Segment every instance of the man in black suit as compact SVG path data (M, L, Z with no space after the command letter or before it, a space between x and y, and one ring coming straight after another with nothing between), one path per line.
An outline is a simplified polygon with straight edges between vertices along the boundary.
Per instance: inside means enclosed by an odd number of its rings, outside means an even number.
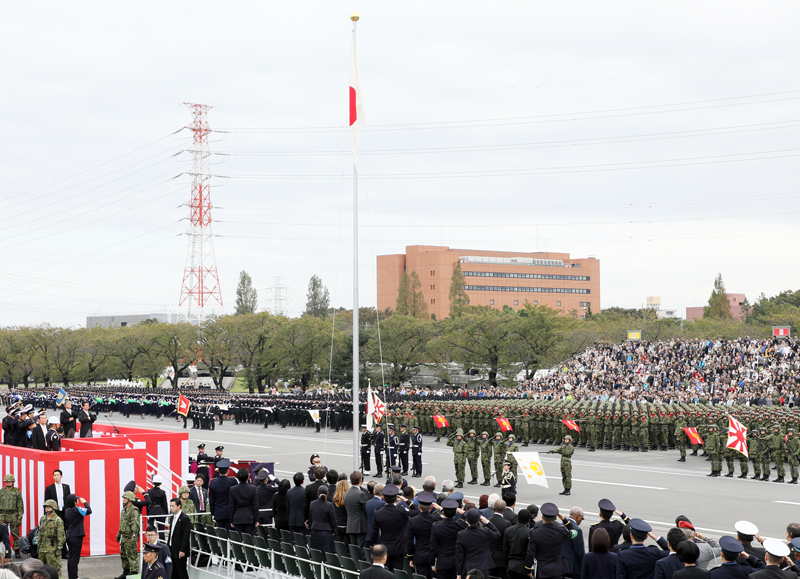
M196 475L195 481L190 490L190 498L194 504L196 513L203 513L208 511L208 493L205 487L205 480L201 475Z
M287 491L286 497L288 521L290 531L304 533L306 532L304 512L305 490L303 486L305 478L302 472L297 472L293 477L294 487Z
M46 413L42 412L37 416L35 425L32 430L31 439L31 448L37 450L45 451L48 450L46 442L47 422L47 418Z
M57 514L64 522L64 500L71 492L70 485L62 483L63 472L59 469L53 471L54 483L45 488L44 500L54 500L58 505Z
M441 520L441 516L435 510L441 508L436 504L434 494L424 491L417 496L420 512L417 516L409 518L406 542L406 552L411 559L410 564L413 568L415 573L430 579L432 574L431 568L435 557L431 549L430 540L433 524Z
M187 565L189 554L189 543L191 528L191 523L190 519L181 509L181 503L179 498L173 498L170 502L169 508L172 515L169 519L169 529L166 542L173 556L173 574L176 579L188 579L188 572Z
M518 523L506 529L503 539L503 543L504 555L507 562L507 572L509 579L528 579L528 572L525 567L525 559L526 559L530 533L529 524L532 518L531 512L526 509L522 509L518 515Z
M569 572L568 564L563 552L563 543L575 537L577 533L572 527L572 523L561 515L555 503L544 503L541 507L540 511L542 515L543 525L530 531L528 547L525 566L529 573L533 566L534 560L537 562L536 573L537 578L556 577L561 577ZM556 524L556 517L564 522L563 526Z
M386 569L385 567L387 560L387 550L385 546L380 544L378 545L374 545L371 552L371 556L373 561L373 565L366 569L360 572L359 579L394 579L394 574Z
M680 543L687 541L686 536L682 528L672 527L667 534L667 541L670 555L659 560L655 564L655 568L654 579L670 579L676 571L683 569L684 565L682 561L677 557L677 549Z
M303 509L304 517L304 524L308 523L309 512L310 504L317 499L317 494L319 487L325 484L326 469L321 466L315 467L313 472L314 476L314 482L310 483L305 489Z
M93 438L92 425L96 420L98 416L94 413L90 412L90 405L89 401L84 401L82 404L82 408L78 413L76 418L79 423L80 421L80 438Z
M652 527L645 521L636 518L628 520L631 531L632 546L618 553L617 576L629 579L652 579L654 575L656 562L670 554L666 540L662 537L656 538L652 533ZM647 546L642 543L649 537L657 541L659 547Z
M456 521L454 517L459 507L456 500L448 498L442 501L442 513L444 518L433 525L431 531L431 552L436 556L431 570L436 571L437 577L456 577L456 565L455 552L458 533L466 528L466 522L462 520Z
M386 567L391 571L403 569L403 565L406 546L406 528L408 519L412 513L418 513L418 508L403 496L399 495L400 491L395 485L388 485L383 490L383 495L386 506L374 512L371 533L371 541L373 545L380 543L386 546L388 554ZM407 509L397 508L397 500L404 502L411 508Z
M60 423L64 430L64 438L74 438L76 426L75 419L76 421L76 414L72 409L72 404L68 399L64 404L64 408L60 414Z
M489 574L498 577L502 577L506 571L507 563L503 547L503 538L506 530L513 525L503 515L507 506L504 500L497 499L493 507L493 515L488 519L500 533L500 537L491 539L489 546L490 552L494 563L493 568Z
M353 471L350 476L351 487L344 496L344 503L347 514L347 522L346 531L350 539L351 544L357 545L360 549L364 547L366 543L367 519L365 508L366 503L368 499L368 495L361 487L363 480L363 474L359 471Z
M242 468L237 472L238 485L231 488L229 493L230 499L230 516L231 526L241 533L245 533L253 535L255 530L259 523L258 514L258 502L257 489L248 482L249 476L249 472L247 468Z
M572 524L572 528L577 532L576 536L563 544L563 550L566 557L569 569L567 576L576 579L580 579L582 562L585 555L585 549L583 533L580 527L581 522L584 520L584 511L579 507L573 507L570 512L569 519Z
M216 468L218 475L209 485L209 491L208 495L210 510L218 528L230 529L230 489L237 484L237 480L227 476L230 465L229 459L222 459L217 462Z

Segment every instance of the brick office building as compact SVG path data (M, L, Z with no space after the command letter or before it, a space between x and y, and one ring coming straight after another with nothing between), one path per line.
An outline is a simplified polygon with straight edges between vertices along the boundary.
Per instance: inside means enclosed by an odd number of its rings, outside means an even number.
M440 246L407 246L405 254L377 256L377 277L378 309L395 308L400 280L404 272L417 272L430 314L441 320L449 315L449 295L451 279L456 263L460 261L471 305L488 305L501 309L505 304L517 310L527 301L535 305L546 305L554 309L567 312L574 309L580 311L588 307L595 313L600 311L600 296L599 261L595 258L570 259L569 254L550 252L512 252L457 249Z

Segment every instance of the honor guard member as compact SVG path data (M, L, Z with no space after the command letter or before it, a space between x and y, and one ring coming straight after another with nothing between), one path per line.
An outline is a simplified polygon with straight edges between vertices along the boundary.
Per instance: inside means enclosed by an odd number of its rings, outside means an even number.
M57 430L59 423L59 419L56 417L50 417L48 421L49 423L49 429L45 436L46 443L48 450L57 452L61 450L61 437Z
M401 474L404 476L408 475L409 457L409 452L411 440L410 436L407 432L407 424L401 424L400 427L401 433L399 436L399 441L398 448L400 463L402 469Z
M609 535L611 548L617 544L625 526L629 520L625 513L618 511L613 503L607 499L601 499L598 504L599 512L601 519L598 523L591 525L589 529L588 538L589 551L591 551L591 541L592 533L599 528L603 528ZM622 520L611 521L611 517L615 514Z
M631 533L632 546L617 553L618 557L617 566L617 576L632 579L652 579L655 571L655 563L670 554L666 540L662 536L657 539L658 546L645 546L644 542L648 537L655 538L652 534L652 527L646 522L640 519L632 518L629 522Z
M215 455L212 460L215 466L217 465L220 460L224 460L223 452L225 447L221 445L215 448Z
M372 477L380 477L383 473L383 464L382 464L385 440L385 436L381 429L382 428L380 424L375 424L375 433L373 436L373 444L375 451L376 472Z
M731 536L724 536L719 539L719 543L721 550L722 564L708 571L708 579L744 579L755 571L766 567L766 563L752 555L745 553L743 545L735 538Z
M517 493L516 488L516 477L515 473L511 471L512 464L511 461L505 461L503 474L501 480L502 495L504 498L506 494L512 494L516 496Z
M419 515L409 518L406 545L406 552L410 560L410 564L416 574L423 575L427 579L431 579L431 566L434 560L435 556L431 549L430 541L433 524L441 520L441 516L431 507L436 502L433 493L423 492L417 496L420 511Z
M122 574L114 579L125 579L127 575L133 575L138 574L139 568L137 552L138 544L138 536L140 529L140 511L132 504L136 497L132 491L127 491L122 495L123 501L123 507L120 516L120 526L116 538L120 545L120 553L123 570Z
M387 456L387 461L386 470L387 474L391 474L391 467L397 465L397 460L399 443L399 439L395 432L394 424L388 424Z
M398 500L409 503L407 499L400 494L400 489L393 485L388 485L383 490L383 495L386 505L382 508L375 511L373 517L371 535L371 541L373 545L382 544L386 546L388 554L386 568L393 572L395 569L402 570L406 549L406 530L407 522L411 514L418 514L418 508L411 503L408 510L395 507Z
M11 533L11 538L12 546L16 558L21 558L19 544L19 535L21 523L24 515L24 505L22 495L20 489L14 486L15 480L14 475L9 473L3 476L3 487L0 491L0 521L8 525Z
M756 547L752 545L752 541L758 534L758 528L751 522L742 520L735 523L734 527L737 532L738 539L743 546L745 552L755 556L761 560L765 560L765 549L762 547Z
M360 442L361 464L361 469L362 473L369 474L370 470L370 459L372 444L372 437L365 424L361 424L361 437Z
M143 556L144 564L141 579L166 579L166 571L163 565L158 559L158 555L161 550L160 546L146 543L143 548Z
M412 429L413 431L411 446L413 469L412 477L422 477L422 447L423 441L419 425L413 425Z
M198 450L196 459L197 467L195 475L203 477L203 485L206 490L208 489L209 477L209 464L214 461L205 453L205 443L203 443L197 446L197 451Z

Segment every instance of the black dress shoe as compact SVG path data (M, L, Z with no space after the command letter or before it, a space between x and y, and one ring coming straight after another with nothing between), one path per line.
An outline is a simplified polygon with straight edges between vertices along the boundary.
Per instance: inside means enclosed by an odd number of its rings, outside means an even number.
M459 482L455 485L454 489L455 488L463 488L463 483Z

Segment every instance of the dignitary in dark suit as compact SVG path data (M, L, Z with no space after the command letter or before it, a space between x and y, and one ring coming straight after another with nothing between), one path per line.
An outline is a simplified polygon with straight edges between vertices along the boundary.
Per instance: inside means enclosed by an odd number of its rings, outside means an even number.
M569 571L566 575L575 579L580 579L582 561L585 555L585 550L583 533L580 525L584 518L584 511L579 507L573 507L570 512L569 519L572 524L572 528L577 532L576 536L563 544L563 550L569 567Z
M230 488L229 496L230 500L230 519L231 527L242 533L253 535L258 524L258 499L256 487L249 483L249 470L246 468L241 468L237 473L236 477L238 481L237 485Z
M68 574L68 579L78 579L78 566L85 534L85 527L84 525L85 517L91 515L92 511L89 503L79 499L77 495L68 493L64 499L63 508L63 517L65 521L65 531L66 545L68 545L68 560L67 564ZM66 484L62 486L69 488Z
M636 518L628 520L631 529L632 547L618 553L617 579L653 579L655 571L655 565L657 561L669 555L666 540L662 537L657 538L652 533L652 527L645 521ZM657 541L659 547L651 546L645 546L644 541L649 537Z
M94 413L90 412L90 404L87 400L82 403L82 408L78 413L76 418L80 423L80 438L93 438L92 425L96 420L98 416Z
M722 564L718 567L712 569L708 571L708 579L744 579L756 571L766 567L766 563L753 555L744 553L744 547L738 539L731 536L724 536L719 539L721 550Z
M541 526L530 531L528 547L525 566L529 571L533 568L534 560L536 561L536 579L555 577L561 577L569 572L567 561L563 551L563 543L577 536L577 532L572 527L572 523L558 512L558 507L553 503L544 503L540 509L543 521ZM563 520L563 525L556 525L556 518Z
M673 574L677 571L683 568L683 564L676 554L678 545L687 539L682 529L678 528L671 528L668 532L667 537L667 541L670 554L662 559L656 562L655 568L654 579L671 579Z
M372 549L371 555L373 563L371 566L364 570L359 575L360 579L394 579L394 574L386 569L387 555L387 551L385 545L374 545Z
M766 568L755 572L750 575L750 579L784 579L792 574L784 573L780 566L789 555L790 551L789 546L777 539L766 539L762 543L766 552Z
M321 466L316 466L313 471L314 479L305 489L304 503L303 507L304 517L304 523L308 522L310 504L317 499L317 491L322 486L327 486L325 479L328 470Z
M57 514L64 522L65 518L65 500L71 493L69 485L62 483L63 472L59 469L55 469L53 472L53 477L54 483L45 488L44 500L54 500L58 505Z
M489 520L500 533L499 537L491 539L489 546L490 552L494 563L492 567L490 575L498 577L502 577L506 571L507 563L503 546L503 539L505 531L513 524L503 516L507 504L501 499L497 499L494 504L493 509L493 513Z
M350 539L351 544L356 545L360 548L364 547L366 543L366 535L368 522L365 507L368 500L368 495L361 487L363 480L363 474L359 471L353 471L350 476L351 487L344 496L344 503L347 514L346 532Z
M507 562L507 572L509 579L526 579L529 573L525 566L530 531L529 524L532 518L531 512L526 509L522 509L518 515L517 523L508 527L504 533L503 540L504 555Z
M448 498L442 501L442 513L444 518L433 525L431 532L431 552L436 556L432 570L436 572L437 579L456 579L456 559L455 555L457 535L468 526L464 520L455 521L455 515L459 509L458 502L453 499Z
M295 486L288 491L286 496L289 530L292 532L298 532L305 533L307 530L305 523L306 519L304 513L305 491L303 487L304 481L304 475L300 472L293 474L293 481Z
M189 546L191 527L190 517L182 512L180 498L172 498L169 507L172 515L169 519L169 530L167 536L167 544L173 556L173 574L176 579L188 579L187 561L190 553Z
M31 437L31 448L37 450L45 451L48 450L46 441L47 425L47 418L46 413L42 412L37 417L35 426L32 428Z
M402 570L406 546L406 525L411 513L418 513L418 508L403 496L399 495L400 489L392 484L383 488L383 497L386 505L374 512L371 533L371 541L373 545L380 543L386 546L388 554L386 567L391 571ZM400 500L409 506L408 510L397 507L396 502Z
M476 509L472 509L466 512L467 529L458 534L456 544L456 575L466 579L468 570L477 569L483 572L484 577L488 577L490 569L494 567L493 559L489 549L490 540L501 538L501 534L493 524ZM478 523L482 523L486 527L481 527Z
M228 470L230 467L230 461L226 459L219 460L216 466L217 476L210 482L209 487L208 495L210 510L218 528L230 529L230 489L237 484L237 480L228 476Z
M415 573L431 579L432 574L431 567L435 556L431 549L431 534L434 523L440 521L441 517L435 510L440 507L435 503L435 496L427 491L416 496L420 512L419 515L409 518L406 539L406 553L410 559L410 563Z
M60 423L64 430L64 438L74 438L76 427L76 412L73 411L71 402L68 399L64 404L64 408L60 414Z
M584 579L613 579L617 576L616 572L618 560L618 554L609 551L611 544L607 531L603 528L599 528L592 535L592 540L591 551L584 556L581 567L581 577Z
M614 546L618 543L624 527L628 524L628 517L622 512L617 510L614 504L609 499L601 499L598 504L601 521L590 526L588 536L589 548L591 552L591 539L593 531L599 528L604 528L608 533L611 543L612 551ZM621 520L611 521L612 516L616 514Z
M194 504L196 513L205 513L209 511L208 492L205 487L205 481L203 477L199 475L197 475L193 484L190 490L190 498ZM202 514L198 523L203 520L204 516Z

